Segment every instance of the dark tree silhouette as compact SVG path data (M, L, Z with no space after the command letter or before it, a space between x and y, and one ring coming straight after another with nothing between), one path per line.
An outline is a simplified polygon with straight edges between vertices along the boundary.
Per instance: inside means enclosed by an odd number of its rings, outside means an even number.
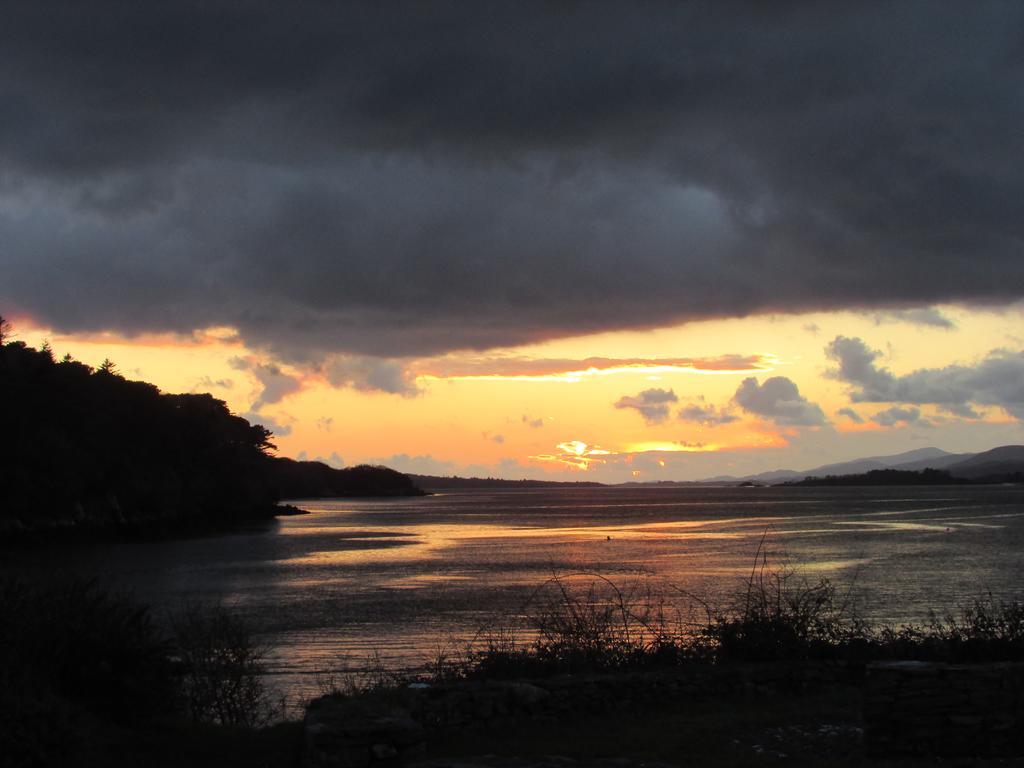
M32 349L20 341L0 345L0 432L0 540L19 531L120 527L137 528L220 525L244 518L276 514L280 498L334 495L408 495L420 492L405 475L382 468L333 469L322 464L274 458L271 431L231 413L225 403L208 394L163 394L152 384L124 379L108 359L97 371L66 356L59 364L49 351Z

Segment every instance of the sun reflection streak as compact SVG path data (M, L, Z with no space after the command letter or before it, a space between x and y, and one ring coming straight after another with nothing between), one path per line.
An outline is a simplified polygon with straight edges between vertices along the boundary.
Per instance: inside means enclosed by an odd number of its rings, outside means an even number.
M276 561L278 565L346 566L362 564L372 561L405 562L441 559L445 551L468 542L481 544L504 539L541 539L564 544L573 542L607 540L610 535L619 540L726 540L746 537L745 532L704 530L720 526L727 520L665 522L640 525L565 526L509 526L492 524L468 525L429 524L416 526L414 530L380 527L373 531L373 536L342 536L339 543L352 545L313 551ZM348 532L344 526L306 526L280 530L284 536L323 536Z

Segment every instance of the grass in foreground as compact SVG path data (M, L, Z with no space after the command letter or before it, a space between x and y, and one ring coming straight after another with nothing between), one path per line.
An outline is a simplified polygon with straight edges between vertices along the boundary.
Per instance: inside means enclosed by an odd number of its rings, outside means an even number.
M601 575L583 574L549 579L534 595L534 604L514 622L504 622L481 633L460 656L440 656L421 676L430 679L543 677L551 674L670 668L693 663L834 661L859 666L872 661L904 659L947 662L1024 661L1024 603L1017 600L1003 601L987 595L956 611L933 615L925 625L873 626L859 618L848 596L826 579L810 582L794 573L756 568L744 588L716 606L683 594L675 604L656 596L638 580L624 589Z
M0 766L68 765L294 765L300 750L300 726L294 723L262 728L282 712L263 689L262 649L237 617L221 609L183 608L164 632L156 627L145 608L84 583L45 586L0 580ZM762 563L734 596L715 607L681 594L675 604L657 596L640 580L621 587L602 575L555 576L542 586L515 622L502 622L454 660L441 654L431 668L415 676L390 672L377 660L359 677L335 681L328 688L349 696L398 690L414 678L439 683L463 679L528 678L548 675L771 661L831 660L856 666L875 659L919 659L945 661L1024 660L1024 603L988 597L917 627L871 627L858 619L845 596L827 581L807 582L796 575L771 571ZM856 686L807 696L790 694L761 698L729 696L630 717L622 713L555 724L531 721L430 743L434 755L455 756L485 752L522 755L558 754L582 758L608 754L714 766L788 758L794 764L856 765L860 759L854 747L861 703Z

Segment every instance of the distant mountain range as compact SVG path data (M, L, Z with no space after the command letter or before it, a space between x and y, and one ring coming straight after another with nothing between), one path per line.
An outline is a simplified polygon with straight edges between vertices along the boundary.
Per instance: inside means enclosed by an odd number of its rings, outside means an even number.
M917 472L927 469L944 470L954 477L977 481L1004 482L1008 480L1019 482L1024 474L1024 446L1010 444L979 453L952 453L933 447L923 448L887 456L877 456L823 465L802 471L779 469L754 475L740 476L723 475L696 481L659 481L651 482L633 481L617 485L631 487L667 487L700 484L734 485L743 483L772 484L804 480L809 477L830 477L860 475L876 470L893 469L908 472ZM419 487L425 490L493 488L598 487L608 484L594 482L576 482L533 480L508 480L492 478L466 478L454 476L447 477L409 474L409 478Z
M840 463L827 464L801 471L782 469L746 476L719 476L703 479L704 483L734 483L749 482L771 484L813 477L860 475L874 470L893 469L904 471L919 471L925 469L945 470L955 477L977 480L990 477L996 479L1024 472L1024 445L1009 445L999 447L980 453L950 453L934 447L924 448L887 456L868 457Z

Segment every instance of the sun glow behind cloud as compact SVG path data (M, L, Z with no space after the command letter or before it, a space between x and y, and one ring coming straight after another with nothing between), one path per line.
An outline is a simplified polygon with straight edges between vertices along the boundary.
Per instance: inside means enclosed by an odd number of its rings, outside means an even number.
M626 453L664 452L669 453L693 453L714 452L722 449L720 445L709 443L693 443L682 441L650 441L628 444L624 447Z
M738 475L782 467L802 468L864 455L876 455L929 445L960 452L1023 441L1019 423L998 408L974 407L982 418L967 420L923 404L919 421L882 426L871 419L892 403L851 403L847 384L827 375L837 364L825 355L825 346L838 335L863 337L872 348L886 351L876 364L901 378L921 368L940 369L953 363L969 366L995 348L1019 349L1023 341L1014 334L1018 317L945 308L943 312L956 319L957 330L901 322L877 326L870 317L848 314L718 321L644 332L632 331L463 355L452 353L434 358L378 359L418 384L416 396L402 397L367 380L365 386L331 380L326 368L274 360L265 350L245 347L231 328L210 328L191 334L141 334L126 338L113 333L68 334L34 326L25 318L14 317L16 337L36 347L49 338L58 358L66 352L94 367L109 356L125 376L150 381L169 392L212 392L238 413L278 430L275 439L283 456L344 456L347 463L372 461L422 473L558 479L580 471L593 480L660 479L694 479L722 474ZM822 407L829 423L819 427L789 427L741 409L733 399L742 381L751 376L762 382L781 374L798 384L800 396ZM677 395L664 419L651 423L613 404L650 388L652 376ZM679 413L695 407L712 414L729 413L730 419L696 419ZM852 407L863 421L856 423L839 412ZM331 431L316 426L326 417L334 422ZM501 441L480 438L481 434L502 435Z
M490 357L455 360L426 361L415 365L417 380L428 381L446 380L459 381L521 381L577 383L593 377L629 374L649 375L682 373L720 375L772 371L780 362L774 354L759 354L747 356L734 355L700 358L587 358L579 360L520 357Z
M590 445L583 441L577 440L571 440L557 444L558 454L541 454L530 456L530 459L538 462L562 464L568 467L585 471L589 469L591 464L595 463L602 464L606 462L605 457L611 456L613 452L594 445Z

